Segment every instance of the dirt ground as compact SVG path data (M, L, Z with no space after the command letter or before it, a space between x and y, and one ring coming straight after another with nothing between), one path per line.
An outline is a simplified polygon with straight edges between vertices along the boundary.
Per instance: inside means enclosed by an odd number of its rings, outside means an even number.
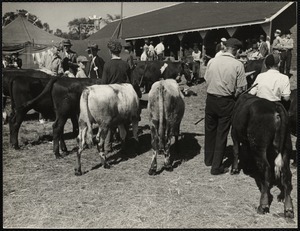
M100 161L96 147L84 150L82 157L82 170L86 173L81 176L75 176L74 171L76 159L76 151L61 159L56 159L52 151L52 121L41 125L36 119L23 122L20 130L19 139L22 149L17 151L9 148L9 130L8 125L3 125L3 227L8 228L298 228L297 168L291 168L293 189L291 194L295 211L295 219L284 219L283 214L283 202L277 202L278 189L274 187L270 192L275 196L270 208L270 213L261 216L255 211L259 203L260 194L254 179L241 173L233 176L228 173L217 176L210 175L210 168L205 166L203 153L204 139L204 121L194 125L197 120L204 117L204 111L206 95L206 85L203 83L191 88L198 96L185 97L186 109L181 128L180 153L175 159L173 172L163 171L154 177L148 175L152 155L148 122L147 109L142 109L142 117L139 127L139 139L142 152L137 156L119 152L120 147L119 143L114 143L114 150L109 158L112 168L107 170L100 166ZM66 144L70 151L77 145L71 133L73 127L68 119L65 129ZM296 88L298 74L294 71L291 80L292 89ZM227 153L228 157L232 152L232 141L229 134ZM159 169L163 164L163 158L159 155L158 164ZM296 138L292 137L294 151ZM183 83L182 87L187 88Z

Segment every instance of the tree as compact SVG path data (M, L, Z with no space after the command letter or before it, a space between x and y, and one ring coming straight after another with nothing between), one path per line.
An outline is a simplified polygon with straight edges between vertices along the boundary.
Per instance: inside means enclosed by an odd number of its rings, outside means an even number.
M3 17L2 18L2 25L5 26L7 25L18 17L19 15L27 18L28 21L42 29L44 28L42 23L37 16L30 13L26 10L22 9L23 10L18 10L15 12L9 12L5 13ZM48 25L48 30L49 32L50 28L48 24L47 23L43 23Z
M55 30L54 35L58 37L62 37L63 33L61 29L56 29L56 32Z
M50 31L50 27L48 23L43 23L42 26L43 24L43 29L48 32Z
M103 19L104 23L108 24L113 21L119 19L121 19L121 15L117 15L119 14L113 16L109 14L108 13L106 19Z
M75 19L74 19L68 23L69 31L69 33L68 33L71 38L69 39L84 39L90 36L90 32L94 30L94 25L92 20L84 18L77 18Z

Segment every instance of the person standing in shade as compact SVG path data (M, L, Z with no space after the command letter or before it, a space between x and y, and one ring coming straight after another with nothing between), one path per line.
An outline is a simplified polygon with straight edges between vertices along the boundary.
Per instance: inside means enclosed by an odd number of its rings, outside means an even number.
M124 51L123 55L121 52L121 56L122 60L126 61L129 65L131 70L133 70L134 66L134 60L132 52L132 45L128 42L127 41L124 47Z
M153 45L153 41L150 41L150 43L148 53L148 59L151 61L155 59L155 49Z
M294 46L293 43L294 43L292 37L291 39L291 34L290 30L288 30L284 33L285 35L285 36L282 40L282 48L281 57L280 68L280 72L287 75L289 77L291 77L290 68L291 67L292 51Z
M111 60L110 60L104 64L102 80L102 84L113 84L130 83L130 73L131 71L129 66L127 62L121 59L120 55L122 48L121 42L119 40L115 39L109 41L107 47L109 48L111 55ZM104 151L106 151L110 152L112 148L111 137L111 129L109 129L104 143Z
M222 163L227 143L227 138L231 123L231 117L235 102L235 98L243 91L246 89L247 83L245 74L244 65L238 60L235 57L238 51L242 47L242 43L238 40L234 38L229 38L224 44L226 47L226 52L219 56L211 59L208 63L206 72L204 77L207 84L207 95L205 111L205 141L204 160L206 166L211 166L211 175L218 175L228 172L228 170Z
M103 68L105 63L103 59L102 58L98 56L98 51L100 50L96 44L92 44L92 45L88 47L87 51L90 57L90 60L86 68L87 72L87 76L90 78L102 78Z
M267 44L265 40L265 36L264 35L260 35L259 39L260 39L259 43L258 44L258 50L261 55L261 58L265 58L269 53L269 49Z
M281 35L281 30L277 29L276 30L274 34L275 38L273 41L271 49L272 51L272 53L276 53L280 54L282 50L282 38L280 37Z
M71 46L72 46L71 42L69 39L65 39L62 43L63 49L62 54L61 52L62 65L65 76L66 75L69 77L74 77L76 76L77 68L77 53L71 50Z
M52 57L51 61L50 70L53 74L53 75L58 76L62 76L64 72L63 73L62 62L61 57L59 55L60 47L56 45L53 45L52 50Z
M200 75L200 66L201 56L201 52L198 47L198 45L196 45L195 44L194 49L192 53L193 61L193 78L192 82L196 83L197 84L201 76Z
M11 67L18 68L16 69L21 69L22 67L22 59L21 59L18 57L19 55L18 51L17 53L13 53L11 56L11 63L12 61Z
M164 58L164 52L165 48L163 43L163 39L160 39L160 43L156 45L155 50L155 51L157 55L158 60L161 60L161 62Z

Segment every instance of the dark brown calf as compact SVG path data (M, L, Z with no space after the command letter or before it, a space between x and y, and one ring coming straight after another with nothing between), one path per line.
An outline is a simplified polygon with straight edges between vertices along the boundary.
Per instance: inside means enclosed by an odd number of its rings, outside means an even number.
M281 192L278 196L279 201L284 201L284 213L286 217L294 218L294 214L292 200L290 194L292 190L290 164L290 157L291 141L288 126L288 116L286 111L280 103L276 103L248 94L244 94L237 100L232 117L232 126L231 135L233 140L234 162L232 168L232 174L236 174L239 172L238 167L238 158L240 161L241 167L244 171L244 173L253 176L261 193L260 204L258 208L258 213L264 213L269 212L269 208L273 197L270 192L271 188L275 185L279 188Z

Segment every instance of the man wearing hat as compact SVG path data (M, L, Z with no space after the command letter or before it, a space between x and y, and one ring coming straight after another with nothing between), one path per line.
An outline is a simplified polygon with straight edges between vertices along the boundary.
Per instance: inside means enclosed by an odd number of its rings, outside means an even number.
M285 37L282 40L282 44L281 61L279 71L284 74L284 73L290 77L291 76L290 71L291 62L293 45L293 39L291 38L291 34L290 30L288 30L284 32Z
M273 41L272 46L272 53L281 53L282 49L282 40L280 36L281 36L281 30L277 29L276 30L274 34L275 38Z
M103 70L105 61L100 57L98 55L98 51L101 49L99 49L97 44L93 44L87 47L89 48L86 51L88 52L90 59L88 63L86 68L87 72L87 76L90 78L97 78L101 79L102 77Z
M217 175L222 174L228 171L222 163L227 143L227 137L231 123L231 117L235 102L235 97L246 89L247 84L244 67L243 63L235 58L239 49L242 47L242 43L238 40L234 38L229 38L224 44L226 47L225 52L221 55L211 59L208 63L204 78L207 84L207 95L205 113L205 140L204 159L206 166L211 166L211 175Z
M72 46L71 42L69 39L65 39L62 43L63 49L61 55L62 61L62 65L64 73L71 77L75 77L76 76L77 68L77 53L71 50L71 46Z
M76 78L87 78L85 71L85 68L87 64L88 60L85 56L78 56L77 61L78 67L76 75Z
M254 87L253 87L249 93L268 100L273 101L282 102L284 106L288 109L288 103L290 99L290 92L291 94L290 86L289 77L279 72L280 54L269 54L265 60L265 64L268 70L265 72L258 75L253 85L258 84Z

